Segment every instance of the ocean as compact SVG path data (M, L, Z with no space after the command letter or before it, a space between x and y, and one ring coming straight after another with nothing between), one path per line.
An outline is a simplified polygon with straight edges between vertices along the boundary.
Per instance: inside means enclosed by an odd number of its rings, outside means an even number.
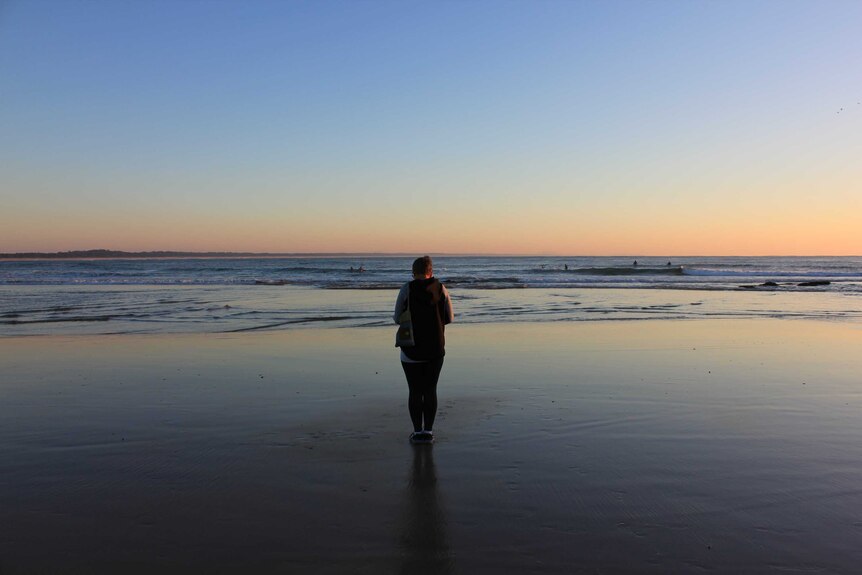
M411 257L352 257L312 257L0 260L0 336L91 333L228 332L314 326L351 327L389 325L394 293L410 276ZM450 290L459 321L474 323L510 321L589 321L750 317L803 318L850 321L862 321L862 257L684 257L680 258L580 257L491 257L435 256L435 274Z

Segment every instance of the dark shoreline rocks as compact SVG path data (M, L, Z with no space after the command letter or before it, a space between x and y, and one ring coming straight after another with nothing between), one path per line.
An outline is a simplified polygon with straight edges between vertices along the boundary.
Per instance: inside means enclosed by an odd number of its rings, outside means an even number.
M750 284L740 285L739 288L750 289L755 289L761 287L780 287L779 283L772 281L767 281L761 284ZM795 284L800 287L813 287L831 285L831 281L823 280L817 280L813 281L809 281Z

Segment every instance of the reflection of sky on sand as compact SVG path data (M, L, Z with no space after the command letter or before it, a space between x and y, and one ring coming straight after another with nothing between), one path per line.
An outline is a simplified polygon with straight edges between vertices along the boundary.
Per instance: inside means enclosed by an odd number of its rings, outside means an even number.
M0 350L0 556L10 571L56 572L71 564L83 572L118 572L117 565L139 564L142 572L194 572L275 571L325 573L447 572L475 574L513 572L752 573L803 568L817 572L852 573L862 559L858 550L862 440L859 421L862 330L854 323L787 320L452 324L441 384L436 444L430 449L408 446L407 392L390 328L307 330L229 334L89 336L5 338Z
M447 529L447 515L439 490L432 445L416 445L413 450L413 457L404 494L401 513L396 527L398 531L398 545L401 556L400 573L405 575L416 574L447 574L453 572L454 558L449 548Z

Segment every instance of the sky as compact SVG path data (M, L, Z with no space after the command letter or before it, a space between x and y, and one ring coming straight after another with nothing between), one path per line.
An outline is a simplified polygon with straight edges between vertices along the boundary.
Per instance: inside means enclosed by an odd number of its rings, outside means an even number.
M472 253L576 255L861 255L862 251L862 5L859 1L433 1L320 1L0 0L0 252L57 251L86 249L210 251Z

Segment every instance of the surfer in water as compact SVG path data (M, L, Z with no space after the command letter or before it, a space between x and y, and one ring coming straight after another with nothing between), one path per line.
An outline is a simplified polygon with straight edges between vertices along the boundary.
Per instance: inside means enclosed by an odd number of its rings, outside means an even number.
M433 443L433 426L437 410L437 384L445 353L445 326L453 321L454 315L448 291L433 275L432 259L428 256L416 258L412 265L413 280L404 284L401 288L396 301L393 319L399 324L403 312L409 311L412 327L414 346L401 345L401 362L409 387L408 408L414 430L409 439L414 443Z

